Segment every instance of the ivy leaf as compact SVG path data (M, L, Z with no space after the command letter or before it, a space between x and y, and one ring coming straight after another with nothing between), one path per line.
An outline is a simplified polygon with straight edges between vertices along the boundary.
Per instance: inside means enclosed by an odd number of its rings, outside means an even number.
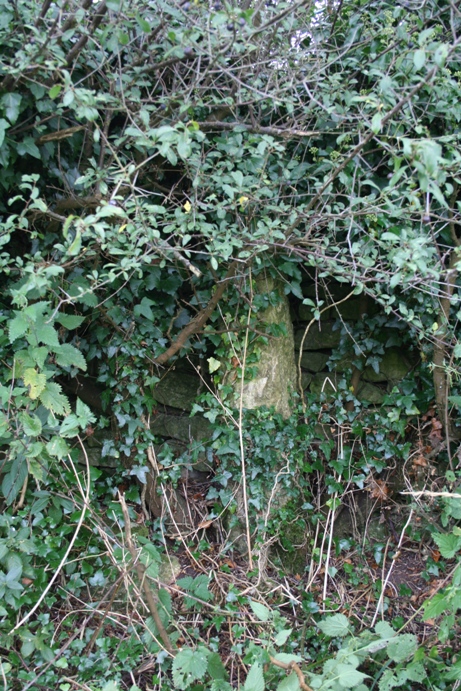
M6 119L0 118L0 147L3 144L5 136L5 132L10 126L10 125Z
M195 650L188 648L182 650L178 652L173 662L173 681L175 688L184 690L191 686L192 682L198 679L202 679L207 671L209 651L201 645Z
M41 159L40 151L35 143L34 139L31 137L26 137L22 142L17 143L17 151L20 156L29 155L33 156L34 158Z
M11 124L15 124L19 115L22 96L16 93L5 93L1 100L2 105L5 110L5 114Z
M46 376L45 374L37 372L36 370L31 368L27 368L24 372L23 379L25 385L30 387L29 394L30 398L34 400L39 397L44 390L47 383Z
M264 691L265 687L265 683L264 678L262 667L260 663L256 662L251 667L244 685L244 691Z
M448 534L434 533L433 538L439 548L441 554L443 558L449 559L454 557L461 548L461 536L457 536L452 533Z
M45 388L40 395L40 400L45 408L58 415L68 415L70 412L70 405L66 396L62 392L62 387L55 382L48 382Z
M345 615L341 614L336 614L318 623L318 626L325 635L332 637L338 636L343 637L347 635L351 632L349 621Z
M75 347L70 344L61 344L58 348L54 348L56 362L61 366L66 367L71 366L76 367L84 371L87 369L87 363L82 353Z

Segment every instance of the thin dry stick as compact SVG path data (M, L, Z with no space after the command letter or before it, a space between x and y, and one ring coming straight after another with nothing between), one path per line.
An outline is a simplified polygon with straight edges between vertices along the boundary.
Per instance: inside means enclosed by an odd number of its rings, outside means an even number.
M297 676L299 685L302 691L312 691L311 687L308 686L305 681L304 676L300 668L296 662L292 662L286 663L276 659L272 656L270 656L270 660L273 665L277 667L281 668L287 671L294 671Z
M253 570L253 565L249 519L247 488L246 468L244 447L243 438L243 398L247 351L248 347L250 321L251 317L251 310L252 296L251 296L247 319L241 377L240 397L239 406L239 422L238 426L239 432L239 440L241 460L243 503L244 507L246 536L249 565L249 569ZM250 267L250 273L249 278L251 286L252 277Z
M86 493L84 491L70 454L68 457L69 462L74 472L83 501L83 509L74 533L71 539L67 549L61 561L47 586L33 607L13 628L9 633L11 634L23 625L35 612L41 604L49 591L52 587L67 560L82 526L89 504L90 486L91 488L90 470L88 458L85 448L79 436L78 441L82 449L84 455L87 473L86 482Z
M130 519L126 502L123 495L119 491L118 495L125 522L125 534L127 546L134 563L138 578L140 584L144 590L149 610L153 618L158 631L167 652L174 656L173 648L170 639L161 619L159 614L158 605L159 600L157 593L154 593L145 577L145 571L144 567L139 560L134 544L132 540Z
M336 501L338 494L336 491L333 496L333 506L331 516L331 522L329 536L325 566L323 594L323 599L325 602L327 595L328 575L333 537L334 533L334 525L336 510ZM343 456L344 452L343 447L343 427L340 428L339 442L340 446L339 451L339 459L343 461ZM337 482L341 482L341 475L339 475Z
M371 623L371 627L374 627L377 618L383 602L384 597L384 593L390 578L394 565L395 565L397 556L401 548L405 532L411 521L413 513L413 509L411 509L408 519L401 532L397 549L396 555L393 559L390 567L386 577L383 582L380 596L375 613L373 619Z

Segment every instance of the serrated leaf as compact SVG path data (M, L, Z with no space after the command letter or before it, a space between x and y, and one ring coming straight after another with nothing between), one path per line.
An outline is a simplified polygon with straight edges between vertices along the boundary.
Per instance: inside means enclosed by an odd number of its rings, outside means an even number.
M37 372L36 370L31 368L27 368L24 372L23 376L24 384L30 387L29 391L29 395L31 399L35 399L39 397L44 390L47 384L46 375L42 373Z
M59 313L56 318L56 321L66 328L66 329L71 330L77 328L82 324L85 319L85 317L77 315L74 315Z
M445 610L449 608L450 604L446 593L438 593L429 600L424 603L424 620L435 618L442 614Z
M291 672L288 676L279 683L275 691L299 691L300 687L298 676L295 672Z
M379 635L381 639L390 638L397 635L393 628L388 622L384 621L379 621L375 627L375 632Z
M54 436L46 445L46 449L49 455L61 459L65 457L69 454L71 449L63 438L59 436Z
M388 644L386 649L390 659L398 663L404 661L414 654L417 648L417 638L412 634L402 634L391 640Z
M303 661L303 660L302 656L291 653L285 653L279 652L273 657L277 660L286 664L288 664L291 662L295 662L299 663Z
M18 314L16 317L9 321L8 328L9 340L11 344L17 339L25 335L29 328L29 324L25 317L21 314Z
M441 554L444 558L449 559L454 557L458 552L461 548L461 536L454 535L453 533L448 534L434 533L433 538L439 548Z
M351 665L343 664L338 664L336 668L337 676L339 683L342 688L353 688L362 682L364 679L370 676L359 671Z
M79 420L75 414L69 414L63 421L60 426L59 431L60 435L65 438L69 438L73 437L77 435L80 429Z
M66 396L62 392L61 386L55 382L48 382L45 388L40 395L40 400L45 408L58 415L66 415L70 413L70 405Z
M250 603L251 608L256 616L260 621L265 622L270 619L272 614L270 609L264 605L258 602L251 600Z
M36 337L38 342L44 343L46 345L53 347L59 346L58 334L54 327L49 324L42 323L37 325L35 332Z
M192 682L198 679L202 679L207 671L209 651L201 645L195 650L188 648L179 651L176 656L173 662L173 682L175 687L179 689L184 690L191 686Z
M58 365L65 367L70 367L68 366L76 367L84 371L87 369L87 363L82 353L74 346L66 343L54 348L55 358Z
M256 662L251 667L243 687L244 691L264 691L265 687L265 682L262 667L260 663Z
M349 621L345 615L341 614L336 614L318 623L318 626L325 635L332 637L338 636L343 637L349 634L351 630Z
M221 657L218 653L210 653L208 660L208 673L212 679L217 680L223 680L227 678L227 673L223 663Z
M32 437L41 435L42 430L42 424L40 419L35 415L30 415L24 412L20 416L20 421L22 425L25 434Z

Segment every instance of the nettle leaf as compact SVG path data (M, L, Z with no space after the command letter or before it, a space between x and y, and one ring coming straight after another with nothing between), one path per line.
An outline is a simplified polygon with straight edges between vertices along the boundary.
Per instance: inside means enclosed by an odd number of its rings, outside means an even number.
M353 688L360 684L365 679L370 677L366 674L359 671L354 667L350 665L344 664L338 664L336 668L337 676L339 683L342 688Z
M386 649L390 659L396 662L403 662L415 653L418 645L417 638L412 634L402 634L391 640L388 644Z
M345 615L341 614L336 614L318 623L318 626L325 635L332 637L338 636L343 637L350 634L351 630L349 621Z
M278 684L276 691L299 691L300 687L298 676L295 672L291 672L291 674L289 675Z
M37 370L31 368L27 368L24 372L23 376L24 384L30 387L29 394L30 398L34 400L40 396L44 390L47 383L46 375L42 373L37 372Z
M45 408L58 415L66 415L70 413L70 405L66 396L62 392L62 387L55 382L48 382L45 388L40 395L40 400Z
M244 685L244 691L264 691L265 687L265 682L262 667L260 663L256 662L251 667Z
M24 412L20 416L20 420L25 434L32 437L41 435L42 430L42 424L40 419L35 415L32 416Z
M23 336L27 333L29 327L29 323L25 317L21 314L17 314L16 317L9 321L8 328L9 341L12 343L19 338Z
M250 605L254 613L260 621L265 622L270 619L272 614L270 609L264 605L258 602L250 600Z
M198 679L202 679L207 671L209 651L201 645L195 650L188 648L179 651L176 656L173 662L173 680L174 686L178 689L184 690L191 686L192 682Z
M35 334L37 341L49 346L55 347L59 346L58 334L54 327L49 324L42 323L37 325L35 332Z
M444 558L449 559L454 557L458 552L461 548L461 536L454 535L453 533L448 534L434 533L433 538L439 548L441 554Z
M82 353L75 346L65 343L67 344L60 344L58 348L54 347L53 350L57 364L64 367L74 366L86 372L87 366L86 361Z

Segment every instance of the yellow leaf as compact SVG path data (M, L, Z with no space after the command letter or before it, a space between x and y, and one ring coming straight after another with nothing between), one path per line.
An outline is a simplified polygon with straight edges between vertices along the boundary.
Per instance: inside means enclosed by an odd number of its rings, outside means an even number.
M45 388L46 384L46 375L38 372L34 368L29 368L25 370L23 378L26 386L30 386L30 390L29 395L31 399L36 399L42 393Z
M238 201L241 206L244 206L248 201L248 197L244 196L240 196L242 197L239 197Z
M192 207L190 202L188 200L184 205L184 210L186 213L190 213Z
M123 231L127 226L127 224L122 225L119 229L118 232L119 233L123 232Z

